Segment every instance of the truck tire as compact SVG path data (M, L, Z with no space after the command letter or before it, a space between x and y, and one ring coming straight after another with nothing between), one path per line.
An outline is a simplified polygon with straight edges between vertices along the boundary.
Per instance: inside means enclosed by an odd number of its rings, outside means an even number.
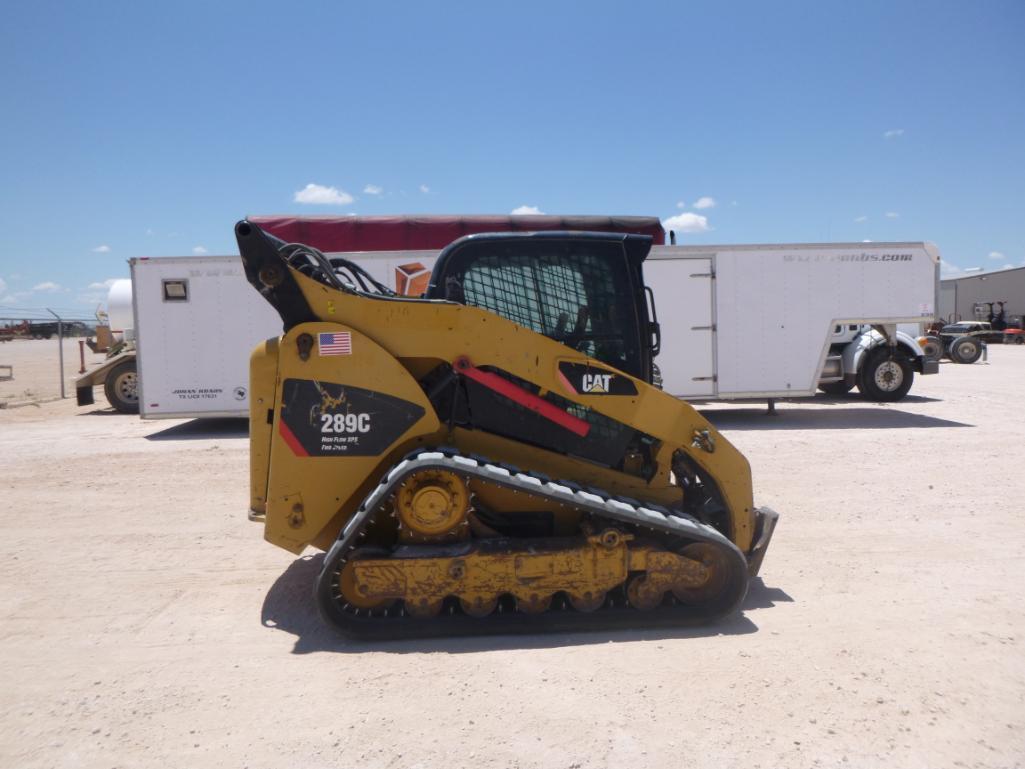
M950 347L950 357L955 363L968 364L974 363L981 357L982 351L982 344L975 338L968 336L963 336L953 341Z
M846 394L853 388L853 384L848 384L842 380L837 382L822 383L818 385L818 389L827 394L835 396L841 396Z
M899 350L891 351L888 346L882 345L872 349L865 354L857 375L858 391L868 400L879 402L893 402L901 400L909 391L913 383L914 373L912 366L905 353Z
M106 376L104 383L104 390L106 398L110 404L116 411L126 414L139 414L138 385L138 377L136 367L136 361L133 359L124 361L111 369Z
M930 361L934 360L939 361L943 356L944 350L942 340L934 336L925 336L925 342L922 346L924 357Z

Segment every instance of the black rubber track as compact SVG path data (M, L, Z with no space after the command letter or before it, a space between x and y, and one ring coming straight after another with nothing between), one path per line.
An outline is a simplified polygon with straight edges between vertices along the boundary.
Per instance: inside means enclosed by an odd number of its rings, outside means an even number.
M682 627L708 624L736 612L746 595L748 583L748 561L738 548L718 531L681 512L613 496L569 482L556 481L476 457L464 457L446 448L415 452L390 470L366 499L327 554L314 592L322 618L348 637L372 640L469 635L520 634L658 627ZM337 580L350 554L359 548L363 529L386 508L384 504L407 476L425 469L443 469L576 506L609 521L635 527L649 538L653 535L663 538L666 549L677 549L690 542L706 542L718 546L725 553L732 572L716 605L697 607L680 603L668 592L662 606L643 612L628 605L622 588L611 591L603 607L589 614L573 610L561 594L556 594L550 610L539 614L517 613L510 600L500 599L499 609L485 617L472 617L461 612L456 599L449 598L438 617L410 617L398 603L388 610L354 609L338 597Z

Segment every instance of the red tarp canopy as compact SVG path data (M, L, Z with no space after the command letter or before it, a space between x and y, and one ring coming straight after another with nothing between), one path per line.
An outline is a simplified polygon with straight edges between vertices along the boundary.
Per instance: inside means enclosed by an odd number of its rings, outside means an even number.
M275 216L250 216L250 221L281 240L305 244L326 252L423 250L441 249L462 236L477 233L517 231L525 232L559 230L651 234L655 245L664 244L665 236L660 220L656 217L629 217L529 215L433 216L338 216L304 217L279 215Z

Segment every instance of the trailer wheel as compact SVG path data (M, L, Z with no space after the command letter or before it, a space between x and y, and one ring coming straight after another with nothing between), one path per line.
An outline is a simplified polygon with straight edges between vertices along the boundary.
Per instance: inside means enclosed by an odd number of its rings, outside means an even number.
M978 340L969 336L963 336L953 342L950 348L950 357L955 363L968 364L974 363L981 357L982 351L982 347Z
M1020 345L1025 344L1025 334L1017 334L1013 336L1013 344Z
M863 360L857 375L858 389L864 398L878 402L893 402L901 400L911 388L914 376L912 366L906 355L900 351L891 351L887 345L881 345L869 351Z
M138 378L135 359L124 361L111 369L107 374L104 384L104 392L109 403L116 411L126 414L137 414L139 410L138 389Z
M841 396L846 394L853 388L853 384L847 384L846 381L839 381L819 384L818 389L827 394L835 396Z

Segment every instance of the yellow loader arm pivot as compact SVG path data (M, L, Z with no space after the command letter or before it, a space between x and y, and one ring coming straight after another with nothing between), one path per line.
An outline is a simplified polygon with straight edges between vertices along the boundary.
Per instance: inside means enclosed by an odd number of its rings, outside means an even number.
M315 593L323 616L348 634L366 636L424 635L708 621L737 610L764 554L778 516L753 506L749 463L696 410L649 384L660 331L649 315L641 266L652 241L645 235L563 232L472 235L453 242L440 254L423 298L397 297L351 262L300 244L285 244L246 220L235 226L247 278L283 317L284 334L259 345L251 358L251 517L263 521L266 540L298 554L309 544L328 551Z

